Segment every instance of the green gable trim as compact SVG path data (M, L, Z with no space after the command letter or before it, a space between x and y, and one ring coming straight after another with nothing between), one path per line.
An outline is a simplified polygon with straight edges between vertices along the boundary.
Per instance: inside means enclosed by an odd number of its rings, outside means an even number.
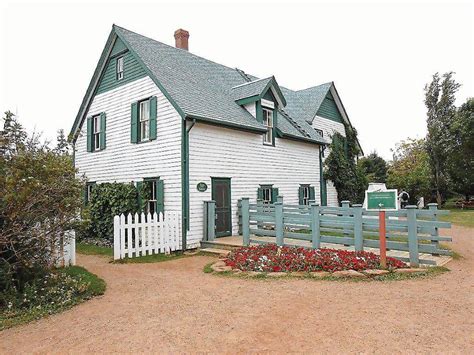
M118 54L123 52L127 50L127 48L123 41L119 38L117 38L112 49L111 54L110 52L110 57L116 56Z
M255 102L259 100L260 100L260 95L255 95L250 97L237 100L236 101L237 104L242 105L246 105L246 104Z
M330 92L329 91L322 103L317 112L317 115L321 117L329 119L336 122L343 123L343 118L335 102L335 101Z
M146 76L146 73L144 69L132 55L129 50L124 53L110 58L109 58L104 72L101 78L97 89L96 94L101 94L124 85L134 81L142 78ZM124 59L124 76L122 80L118 80L116 76L116 70L117 58L121 57L122 55Z

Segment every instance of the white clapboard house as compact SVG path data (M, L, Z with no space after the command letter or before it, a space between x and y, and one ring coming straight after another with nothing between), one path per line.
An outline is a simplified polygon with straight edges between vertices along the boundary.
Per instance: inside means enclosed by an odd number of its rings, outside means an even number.
M87 177L89 186L106 182L133 182L137 184L148 184L151 193L147 208L151 211L180 211L182 220L182 237L188 247L198 246L203 234L203 201L216 200L216 236L225 236L238 233L237 201L243 197L273 202L278 195L283 196L285 203L307 204L310 199L324 205L337 205L337 194L330 181L324 181L322 174L323 151L334 131L345 134L345 128L350 122L333 82L295 91L280 86L274 77L258 78L239 69L225 66L195 55L188 51L189 32L180 29L175 32L176 48L114 25L109 36L80 108L71 131L75 152L75 165L79 174Z

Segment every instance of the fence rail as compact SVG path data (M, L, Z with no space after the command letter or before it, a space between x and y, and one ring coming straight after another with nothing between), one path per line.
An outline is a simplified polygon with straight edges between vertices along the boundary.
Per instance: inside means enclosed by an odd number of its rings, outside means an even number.
M341 207L335 207L319 206L313 203L309 206L305 205L287 205L279 202L269 205L262 205L262 203L250 204L248 198L239 200L239 229L243 236L244 245L251 243L262 243L257 239L252 239L252 236L274 237L277 245L284 245L285 238L306 241L310 241L313 248L320 248L321 243L343 244L347 246L354 246L356 251L362 251L365 247L379 248L379 223L377 211L367 211L360 205L349 206L349 202L344 201ZM451 237L439 236L439 228L451 228L450 222L440 222L437 216L449 214L449 211L438 210L437 204L429 204L428 210L417 210L415 206L409 206L404 210L386 212L387 249L409 252L409 260L411 265L416 266L420 263L431 263L426 260L420 260L419 254L424 253L436 255L451 255L450 250L440 248L439 241L451 241Z
M172 251L180 250L180 216L179 212L167 211L165 213L155 214L133 214L114 216L114 260L163 253L169 254Z

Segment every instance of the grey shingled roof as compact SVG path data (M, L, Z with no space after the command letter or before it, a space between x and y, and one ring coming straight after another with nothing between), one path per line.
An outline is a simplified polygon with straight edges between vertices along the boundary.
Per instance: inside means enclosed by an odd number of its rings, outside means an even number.
M261 94L266 87L271 80L272 82L273 76L268 78L258 79L253 81L247 82L234 87L231 89L234 100L237 100L254 96Z
M144 65L152 78L161 85L181 113L188 117L209 121L220 124L265 132L263 124L259 122L244 108L234 101L240 98L247 97L259 94L274 77L260 79L246 73L241 70L224 66L193 54L185 50L179 49L114 25L113 30L126 44ZM314 110L316 104L319 108L320 102L306 102L321 97L318 87L297 91L292 91L279 86L287 105L278 113L277 128L283 135L291 138L308 140L325 144L325 140L310 126L310 112ZM80 124L87 103L84 101L76 119L73 130Z

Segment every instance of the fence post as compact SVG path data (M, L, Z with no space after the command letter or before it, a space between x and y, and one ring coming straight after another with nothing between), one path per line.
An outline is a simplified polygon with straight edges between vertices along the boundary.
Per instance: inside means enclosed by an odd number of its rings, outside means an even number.
M341 202L341 207L344 208L350 208L350 201L346 200L342 201ZM344 237L348 237L350 234L350 232L345 228L344 227L343 232ZM350 212L344 211L341 212L342 216L350 216ZM344 246L349 246L349 244L344 244Z
M410 267L418 267L419 265L418 243L417 232L417 224L416 215L417 207L413 205L408 205L410 206L406 206L407 211L408 231L408 239L409 251Z
M354 215L354 246L356 251L363 251L363 229L362 208L362 204L355 204L353 205Z
M212 201L208 201L208 211L207 215L208 219L208 224L207 231L208 233L207 240L212 241L215 239L215 221L216 217L215 210L215 201L211 200Z
M257 213L258 215L262 215L264 210L264 204L262 199L257 199ZM257 223L257 229L263 229L263 222L259 221Z
M312 244L312 248L315 249L319 249L320 247L320 210L318 204L313 203L310 205L311 217L311 222Z
M438 217L436 213L438 209L438 204L436 203L429 203L428 206L429 212L430 210L433 214L431 218L431 220L436 221L438 220ZM439 232L438 227L434 227L434 231L430 232L432 236L437 237L439 236ZM439 240L435 239L436 240L431 240L431 244L437 249L439 248ZM432 254L435 255L440 255L438 254Z
M114 260L116 260L120 259L120 242L121 244L120 237L120 218L117 214L115 217L114 215Z
M250 226L249 221L250 223L249 208L249 198L242 198L241 202L242 218L242 225L243 245L247 247L250 243Z
M284 204L283 203L283 196L277 196L277 202Z
M241 235L242 235L242 223L241 206L241 199L238 199L237 202L237 208L238 226L238 234Z
M281 202L277 202L274 204L275 208L275 224L276 244L279 246L283 246L283 241L284 237L283 232L283 205Z

